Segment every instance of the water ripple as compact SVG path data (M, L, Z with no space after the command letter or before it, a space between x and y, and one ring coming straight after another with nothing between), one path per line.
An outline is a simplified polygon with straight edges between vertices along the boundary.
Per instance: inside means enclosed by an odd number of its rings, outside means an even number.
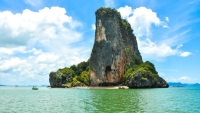
M200 96L199 98L200 92L200 88L194 88L190 87L186 88L178 88L156 89L140 89L118 90L102 90L104 89L96 90L72 89L65 89L57 88L51 89L42 87L37 91L31 90L31 87L0 87L0 112L3 113L11 112L14 113L29 113L42 112L53 113L57 112L64 113L95 113L93 112L102 113L111 113L115 112L126 113L128 112L139 113L147 112L145 113L162 113L160 112L171 113L177 112L184 113L196 113L200 112Z

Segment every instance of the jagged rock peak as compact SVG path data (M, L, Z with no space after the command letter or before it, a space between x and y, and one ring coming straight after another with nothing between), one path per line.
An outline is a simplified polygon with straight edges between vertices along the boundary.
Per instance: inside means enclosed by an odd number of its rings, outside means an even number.
M138 49L136 38L132 32L133 32L129 23L125 20L121 18L120 14L117 10L109 8L99 8L96 12L96 24L95 39L94 44L91 55L89 64L90 68L90 85L93 86L105 86L116 85L121 84L126 68L127 68L131 65L141 64L142 62L142 58Z

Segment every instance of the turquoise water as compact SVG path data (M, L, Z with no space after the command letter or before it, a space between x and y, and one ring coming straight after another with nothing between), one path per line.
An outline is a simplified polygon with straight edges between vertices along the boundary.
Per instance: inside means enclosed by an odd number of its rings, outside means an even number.
M200 87L190 87L155 89L126 89L128 90L122 89L119 90L115 89L111 90L101 89L96 90L80 89L49 88L41 87L37 90L31 90L31 87L0 87L0 113L61 113L117 113L121 112L122 113L144 113L142 112L151 113L200 113Z

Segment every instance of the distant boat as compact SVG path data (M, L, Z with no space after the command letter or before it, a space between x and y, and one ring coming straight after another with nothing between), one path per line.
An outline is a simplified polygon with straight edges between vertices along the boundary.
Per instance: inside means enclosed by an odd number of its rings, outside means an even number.
M38 88L34 86L33 85L32 90L38 90L40 88Z

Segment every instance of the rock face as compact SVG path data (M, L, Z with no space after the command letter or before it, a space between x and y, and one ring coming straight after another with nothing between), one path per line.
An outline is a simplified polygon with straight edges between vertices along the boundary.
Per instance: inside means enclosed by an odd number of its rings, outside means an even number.
M153 64L151 62L147 61L146 62L142 64L135 68L132 68L128 69L124 76L124 79L123 80L126 85L130 88L165 88L169 86L166 82L165 80L160 77L159 77L158 73L155 68Z
M144 74L141 72L137 72L133 78L128 80L127 79L126 85L130 88L164 88L169 87L165 80L160 77L157 78L159 79L155 79L151 76L144 77Z
M64 73L64 74L60 71L59 70L56 72L51 72L49 75L49 79L50 85L52 88L55 87L64 87L63 84L65 84L71 81L72 77L69 73Z
M169 87L165 80L160 77L157 78L159 79L155 79L151 76L144 77L144 74L141 72L137 72L133 78L128 80L126 83L126 85L130 88L164 88Z
M93 86L105 86L116 85L121 84L122 80L125 70L125 68L131 65L142 62L142 58L138 49L136 38L133 34L129 23L125 20L121 19L120 13L116 11L116 10L108 8L101 8L96 11L96 23L95 40L91 55L89 64L90 68L90 85Z
M51 88L52 87L61 87L62 85L62 80L56 78L55 74L57 74L55 72L51 72L49 75L49 80Z
M138 49L137 42L130 25L126 20L122 19L119 13L115 9L105 8L101 8L96 11L96 24L95 39L94 44L89 62L90 70L90 86L110 86L122 84L126 85L131 88L146 88L150 87L154 88L165 87L169 87L165 80L160 77L159 76L154 66L151 62L147 61L148 62L143 63L142 58Z

